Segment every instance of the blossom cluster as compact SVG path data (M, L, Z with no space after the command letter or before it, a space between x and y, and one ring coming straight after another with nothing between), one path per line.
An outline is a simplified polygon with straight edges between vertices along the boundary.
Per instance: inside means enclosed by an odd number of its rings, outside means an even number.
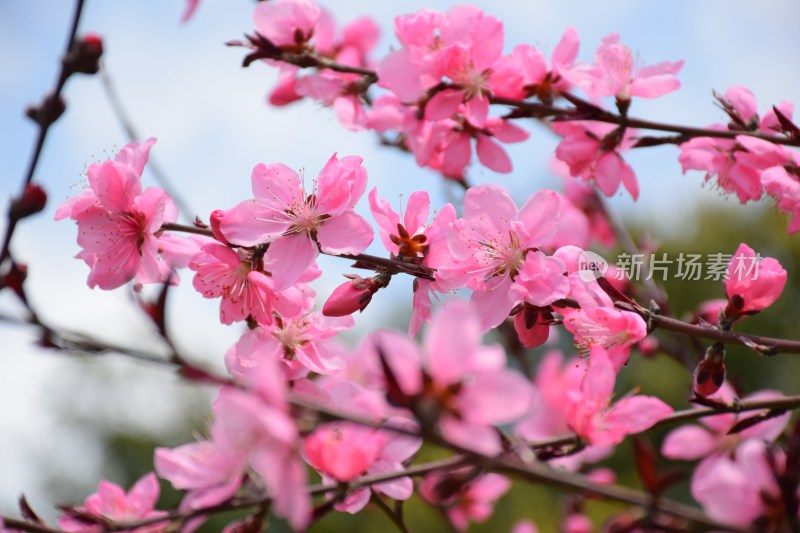
M418 165L434 169L449 178L463 180L474 151L480 164L498 173L511 173L512 163L502 144L526 141L530 133L513 122L517 117L561 117L547 124L561 139L554 156L568 167L570 175L595 185L607 197L616 194L621 184L635 200L640 192L635 170L623 159L623 152L634 147L681 141L642 136L626 122L634 98L659 98L681 87L677 78L684 61L643 65L616 33L603 38L591 62L578 61L580 40L576 30L567 28L548 61L542 51L528 44L516 45L510 53L504 53L503 23L472 6L457 6L444 13L427 9L395 19L395 33L400 45L383 58L370 58L378 38L377 26L363 19L350 23L337 38L332 18L314 3L298 0L280 0L258 6L255 13L256 57L268 57L264 60L281 68L281 77L269 100L273 105L285 105L307 97L333 107L342 126L352 130L371 129L382 135L392 132L398 145L412 152ZM714 136L695 134L680 144L679 161L684 171L700 170L724 192L735 193L742 203L771 196L780 210L792 216L788 231L798 231L800 204L800 161L796 152L782 145L780 141L797 139L800 130L792 121L793 104L785 100L759 117L754 96L746 87L736 86L715 98L731 120L727 125L713 124L707 128ZM329 69L324 62L292 62L292 53L307 57L322 58L344 68ZM620 115L609 121L610 113L597 104L612 97ZM560 99L576 105L571 115L563 108L544 109ZM376 96L367 92L373 83L385 91ZM506 113L498 116L492 114L493 103ZM579 90L590 100L579 98L574 91ZM304 66L318 67L309 74ZM533 101L541 107L525 107Z
M719 188L725 192L734 194L742 204L759 200L766 195L773 197L778 208L792 217L788 227L790 234L800 230L800 217L796 217L800 209L800 158L796 151L750 134L771 134L778 132L793 136L796 128L792 125L793 103L785 101L768 110L762 117L758 114L755 96L746 87L736 86L727 90L724 95L716 95L717 100L730 119L727 125L714 124L709 128L736 133L733 138L717 138L699 137L682 144L679 159L684 171L697 170L706 172L706 181L714 179Z
M342 125L351 130L371 129L382 134L394 133L401 145L412 152L418 165L431 168L452 179L462 179L474 152L481 164L499 173L511 173L512 163L502 144L526 141L530 133L514 124L509 116L492 116L489 104L530 97L549 103L575 87L593 99L611 96L619 102L629 102L632 97L656 98L681 86L675 76L682 67L683 61L646 66L635 65L632 51L613 34L602 40L592 63L576 62L580 40L574 29L567 30L553 52L549 66L541 50L526 44L516 46L511 53L504 54L503 23L472 6L457 6L444 13L427 9L395 19L395 33L401 46L380 60L368 57L378 37L375 26L361 19L345 27L342 37L337 38L330 17L316 5L305 1L285 0L259 5L254 17L257 40L281 52L314 54L346 67L343 71L323 69L307 75L289 62L276 61L281 69L281 80L269 98L274 105L285 105L305 97L333 106ZM571 175L595 181L604 194L613 195L622 183L634 198L638 196L638 184L632 168L622 159L621 151L632 146L632 130L592 121L577 121L555 125L554 131L563 137L555 156L569 165ZM366 67L373 68L378 87L387 91L372 99L365 96L369 83L357 72Z
M282 164L257 165L252 173L253 198L211 214L208 236L179 237L166 230L177 227L164 206L172 205L165 193L153 187L142 192L140 179L152 141L126 146L115 159L90 166L88 190L63 204L56 217L70 217L78 223L80 256L91 268L88 285L111 289L125 283L176 282L175 269L188 268L194 272L193 287L206 298L219 298L221 323L246 322L250 327L224 357L232 381L218 392L208 438L173 449L158 449L155 459L156 473L186 493L180 509L201 509L226 502L254 483L262 483L273 500L274 511L300 530L309 523L311 512L306 469L311 466L323 479L345 483L370 474L400 472L428 437L460 450L492 457L504 452L501 428L509 428L522 443L574 433L587 445L585 451L552 461L563 468L576 469L607 456L627 435L640 432L672 414L672 408L657 398L635 394L613 401L614 384L635 346L647 338L647 324L638 313L615 306L616 293L597 280L582 279L579 264L583 236L560 224L564 206L582 212L563 195L546 190L535 193L520 208L500 185L482 185L467 189L460 218L448 203L429 222L430 200L425 192L414 192L401 216L372 188L368 201L384 245L395 264L426 269L414 287L412 335L427 321L422 347L404 332L380 331L368 336L357 350L347 349L332 337L353 326L352 313L368 305L350 294L378 292L378 283L355 278L333 293L321 312L316 310L313 282L321 273L314 262L319 254L351 257L362 252L373 239L372 225L353 210L367 187L367 173L360 158L332 156L307 191L299 174ZM484 333L511 320L521 343L531 348L543 344L560 323L573 338L581 358L564 364L561 353L550 351L532 381L510 365L501 346L481 344ZM760 311L778 297L786 275L774 259L763 259L759 277L731 277L726 286L730 320ZM118 516L88 503L64 516L62 525L76 531L92 530L85 514L121 520L155 518L151 502ZM498 488L481 492L499 498L509 482L494 474L462 480L462 497L468 500L481 482ZM399 501L411 496L414 484L400 475L371 489ZM337 496L334 508L356 513L370 501L370 490L360 488ZM310 404L339 413L343 419L303 428L303 410ZM450 517L459 528L486 516L486 511L453 506ZM439 494L437 472L420 487L422 496L436 504L454 496ZM684 459L677 437L667 442L668 454ZM734 257L741 261L756 254L744 244ZM434 316L430 298L450 301ZM702 484L712 466L702 462L697 473ZM469 303L455 296L457 289L471 290ZM398 270L378 272L377 278L399 274Z
M193 531L219 506L257 496L270 499L272 511L300 531L311 525L315 511L309 488L315 478L324 483L326 508L356 514L377 498L404 502L415 493L442 510L459 531L486 519L512 482L479 462L429 471L417 485L405 472L426 441L470 458L549 463L551 468L584 473L599 484L614 483L614 472L589 466L609 456L629 435L641 433L671 417L674 408L655 396L614 389L631 358L653 354L659 341L651 335L657 311L636 304L626 276L587 276L580 263L590 246L613 247L616 235L599 195L615 195L621 184L635 200L639 182L622 152L647 143L626 123L633 98L656 98L678 89L682 61L640 65L615 33L603 39L590 63L578 61L579 41L576 31L567 29L548 62L541 51L525 43L504 54L503 24L476 8L461 5L444 12L424 10L395 19L398 46L382 59L371 58L380 31L364 17L338 31L331 17L311 0L276 0L256 5L249 61L261 59L281 70L269 101L278 106L309 97L332 107L343 127L395 135L386 141L411 151L417 163L463 183L474 150L480 163L499 173L511 173L512 163L502 144L525 141L530 135L513 120L533 116L564 99L579 113L548 123L561 140L554 153L568 179L563 193L540 189L519 205L505 187L493 183L467 187L461 203L432 206L427 191L414 191L401 213L370 184L363 158L333 154L313 181L282 163L257 164L251 173L252 197L218 209L189 227L178 224L175 203L157 187L142 188L141 177L155 139L128 144L112 159L89 166L86 190L60 205L55 218L75 220L89 287L110 290L129 284L178 284L180 270L189 269L193 287L205 298L219 300L219 322L247 328L225 355L225 377L203 376L219 386L207 431L194 442L155 451L154 469L127 491L105 480L83 505L65 508L58 524L66 531L100 532L105 523L136 532L164 531L167 513L155 509L159 477L184 493L178 512L190 514L182 530ZM709 516L737 527L768 515L773 502L787 495L779 480L788 471L785 454L771 445L785 430L790 415L764 410L749 419L728 411L673 430L662 443L664 458L699 461L692 474L691 492ZM757 133L793 135L790 104L781 104L760 119L749 91L735 87L717 98L732 122L711 131L742 132L734 136L694 137L680 145L683 170L698 169L744 202L769 194L792 215L800 208L797 153ZM719 336L779 300L788 275L775 258L763 257L743 242L725 265L724 299L706 303L698 320ZM367 309L371 299L398 275L414 275L409 331L376 330L351 348L335 337L355 325L353 313ZM725 379L724 346L716 341L697 366L691 387L696 400L732 412L739 395ZM344 258L375 272L370 278L351 275L318 306L315 282L323 273L316 263L320 254ZM484 344L484 335L499 331L521 348L547 348L534 372L496 344ZM564 530L585 531L588 519L576 511L565 520ZM536 454L538 444L567 436L573 443ZM366 256L376 228L386 257ZM769 390L748 395L747 400L780 399L780 392ZM558 336L572 340L572 354L556 349ZM355 210L365 195L372 221ZM617 121L599 104L613 98ZM496 104L512 110L501 117L491 114ZM367 94L374 84L383 91L376 97ZM525 521L515 531L536 530ZM248 530L239 522L225 531Z

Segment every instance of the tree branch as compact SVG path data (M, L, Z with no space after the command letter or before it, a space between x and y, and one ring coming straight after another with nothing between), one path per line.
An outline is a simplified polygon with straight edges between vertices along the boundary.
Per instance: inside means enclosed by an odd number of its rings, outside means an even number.
M768 134L758 131L743 131L719 130L659 122L631 117L608 111L590 104L584 109L578 106L572 107L563 107L502 97L490 97L490 103L498 105L502 105L514 108L533 118L553 118L558 121L573 120L587 120L615 124L626 127L675 133L680 134L671 141L678 143L697 137L707 137L733 139L741 135L755 137L776 144L800 147L800 138L793 138L777 135ZM365 88L379 80L377 72L366 68L348 66L310 52L299 53L281 52L272 59L286 62L302 68L318 68L361 75L367 80ZM524 115L517 114L512 118L519 118ZM572 100L579 100L569 95Z
M77 0L73 17L68 36L66 48L62 57L61 68L54 89L46 96L42 107L47 106L57 106L61 99L61 93L65 84L71 73L69 69L67 58L75 44L77 32L84 5L84 0ZM49 129L53 122L59 118L60 112L34 121L39 125L39 129L33 151L20 191L20 198L24 193L27 185L32 182L44 145ZM20 218L13 208L8 212L8 223L0 252L0 267L9 257L11 240Z

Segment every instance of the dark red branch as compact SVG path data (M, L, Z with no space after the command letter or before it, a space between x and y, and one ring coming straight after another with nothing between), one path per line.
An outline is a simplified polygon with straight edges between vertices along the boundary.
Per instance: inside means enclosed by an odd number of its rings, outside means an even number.
M20 197L24 194L26 186L32 182L44 145L50 127L60 115L63 109L58 110L58 106L63 104L61 94L66 81L73 72L69 61L70 53L75 47L77 32L84 5L84 0L77 0L74 14L68 36L66 48L62 58L61 67L54 89L46 96L37 113L36 121L39 126L37 137L34 148L20 191ZM8 216L8 223L0 252L0 267L9 257L10 243L20 217L11 209Z

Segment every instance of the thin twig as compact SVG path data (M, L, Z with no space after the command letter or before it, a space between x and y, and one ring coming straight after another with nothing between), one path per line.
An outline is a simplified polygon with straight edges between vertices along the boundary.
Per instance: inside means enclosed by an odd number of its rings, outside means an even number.
M433 280L434 270L425 266L393 259L375 256L367 254L325 254L334 257L340 257L356 261L359 266L371 265L383 268L388 269L394 272L403 272L410 275L424 279ZM175 231L196 234L213 237L213 233L209 229L201 228L173 223L163 223L160 230L169 231Z
M741 135L755 137L776 144L792 146L800 146L800 139L764 133L760 131L741 131L719 130L659 122L626 116L608 111L593 105L587 106L584 110L577 107L563 107L502 97L490 97L491 104L508 106L524 112L534 118L555 117L559 120L588 120L616 124L625 127L677 133L676 142L684 142L690 138L703 137L734 139ZM367 80L366 87L377 82L379 78L377 72L368 68L354 67L338 63L328 58L309 52L294 54L287 52L282 53L273 59L290 63L302 68L319 68L361 75ZM518 113L511 118L521 118ZM575 101L581 100L569 95Z
M75 43L78 28L84 5L84 0L77 0L75 9L60 70L55 87L46 98L46 102L56 102L60 101L63 88L70 74L66 59ZM37 121L39 128L34 148L20 191L20 198L24 192L26 186L32 182L45 142L48 132L54 120ZM0 266L9 258L11 241L19 218L13 209L9 209L8 223L0 252Z
M143 140L126 111L118 94L107 68L102 63L100 71L100 76L105 93L113 112L119 123L125 132L129 142L135 142ZM147 165L156 181L175 203L179 211L187 221L192 221L196 213L174 187L154 157L150 155Z

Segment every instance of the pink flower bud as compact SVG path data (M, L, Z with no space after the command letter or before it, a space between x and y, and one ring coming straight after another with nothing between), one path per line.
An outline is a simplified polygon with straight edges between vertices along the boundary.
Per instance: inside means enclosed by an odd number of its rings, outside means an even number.
M651 336L648 336L641 340L637 345L637 347L642 355L642 356L646 357L650 357L654 356L658 353L659 347L659 343L657 339Z
M562 525L562 530L566 533L592 533L595 529L593 523L587 516L580 514L572 514L567 517Z
M545 343L549 336L549 326L539 321L539 313L533 308L527 307L514 317L514 326L520 341L526 348L533 348L541 345Z
M75 41L71 50L67 57L67 67L72 72L88 74L96 74L99 70L99 61L103 53L103 42L101 37L95 34L90 33L79 38Z
M27 184L23 193L20 197L15 199L12 208L14 216L19 219L35 214L43 210L46 204L47 199L47 195L43 188L36 184Z
M725 290L729 303L725 312L728 317L737 318L759 312L776 301L780 295L786 283L787 273L775 258L760 258L747 244L741 243L727 267L727 279L725 283Z
M722 357L711 356L713 357L707 357L700 362L695 370L694 377L693 389L696 395L703 397L708 397L718 391L724 382L726 371L724 361Z
M217 240L223 244L229 244L229 241L225 237L220 229L220 225L224 215L224 211L220 210L216 210L211 213L210 218L210 228L214 236Z
M357 311L363 311L367 306L371 300L372 295L378 290L378 286L372 279L356 277L355 278L337 287L325 303L322 311L323 315L333 317L347 316Z

